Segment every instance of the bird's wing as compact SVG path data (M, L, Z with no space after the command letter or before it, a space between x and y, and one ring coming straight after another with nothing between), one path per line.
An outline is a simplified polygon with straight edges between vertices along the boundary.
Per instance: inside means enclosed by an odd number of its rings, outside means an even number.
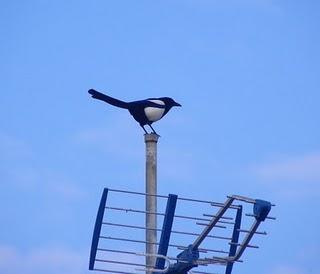
M133 107L136 108L155 107L156 108L165 108L165 105L163 104L157 103L153 101L150 101L150 99L145 99L147 100L142 100L130 102L130 106L129 108Z
M161 108L165 108L165 103L162 101L158 99L154 98L150 98L145 100L144 100L146 108L147 107L152 107Z
M111 97L97 91L93 89L91 89L87 92L92 95L92 98L98 99L117 107L128 109L128 103Z

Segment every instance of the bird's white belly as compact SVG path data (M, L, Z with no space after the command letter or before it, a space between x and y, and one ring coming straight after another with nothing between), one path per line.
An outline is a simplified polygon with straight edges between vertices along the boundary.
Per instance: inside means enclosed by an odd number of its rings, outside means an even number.
M148 120L153 122L157 121L162 118L163 114L165 110L164 108L148 107L147 106L144 110L145 114L148 119Z

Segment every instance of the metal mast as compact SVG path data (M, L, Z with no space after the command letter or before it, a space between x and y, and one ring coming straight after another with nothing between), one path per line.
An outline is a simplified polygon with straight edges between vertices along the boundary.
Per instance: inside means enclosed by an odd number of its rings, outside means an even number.
M157 214L156 216L157 210L157 153L157 143L159 136L153 133L145 134L146 154L146 199L145 203L146 207L146 220L145 218L146 226L146 254L157 254ZM155 264L155 257L146 256L146 263L147 267L153 268ZM153 271L146 271L147 274L151 274Z

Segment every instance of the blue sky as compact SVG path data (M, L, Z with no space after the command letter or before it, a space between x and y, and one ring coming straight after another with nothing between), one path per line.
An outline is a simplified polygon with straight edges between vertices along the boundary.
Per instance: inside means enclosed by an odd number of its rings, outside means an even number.
M163 1L8 1L0 8L0 73L1 77L0 110L0 207L1 230L0 237L0 272L8 274L36 274L87 273L87 262L93 224L103 186L140 191L144 191L144 147L142 130L126 112L94 101L86 93L90 87L127 101L153 97L170 96L183 105L182 109L175 109L154 126L161 136L159 143L158 189L161 194L174 193L206 199L223 201L226 195L234 193L270 200L276 204L272 214L277 216L277 221L265 225L270 234L261 240L261 248L245 255L246 263L238 267L234 273L289 274L319 274L316 262L320 251L319 224L320 191L319 66L320 62L319 1L285 1L257 0L229 1L203 0Z

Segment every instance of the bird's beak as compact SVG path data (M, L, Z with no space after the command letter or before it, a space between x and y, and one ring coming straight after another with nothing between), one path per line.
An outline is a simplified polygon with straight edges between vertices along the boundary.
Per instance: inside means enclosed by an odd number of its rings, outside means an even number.
M175 102L174 106L178 106L181 107L181 104L180 104L176 102Z

